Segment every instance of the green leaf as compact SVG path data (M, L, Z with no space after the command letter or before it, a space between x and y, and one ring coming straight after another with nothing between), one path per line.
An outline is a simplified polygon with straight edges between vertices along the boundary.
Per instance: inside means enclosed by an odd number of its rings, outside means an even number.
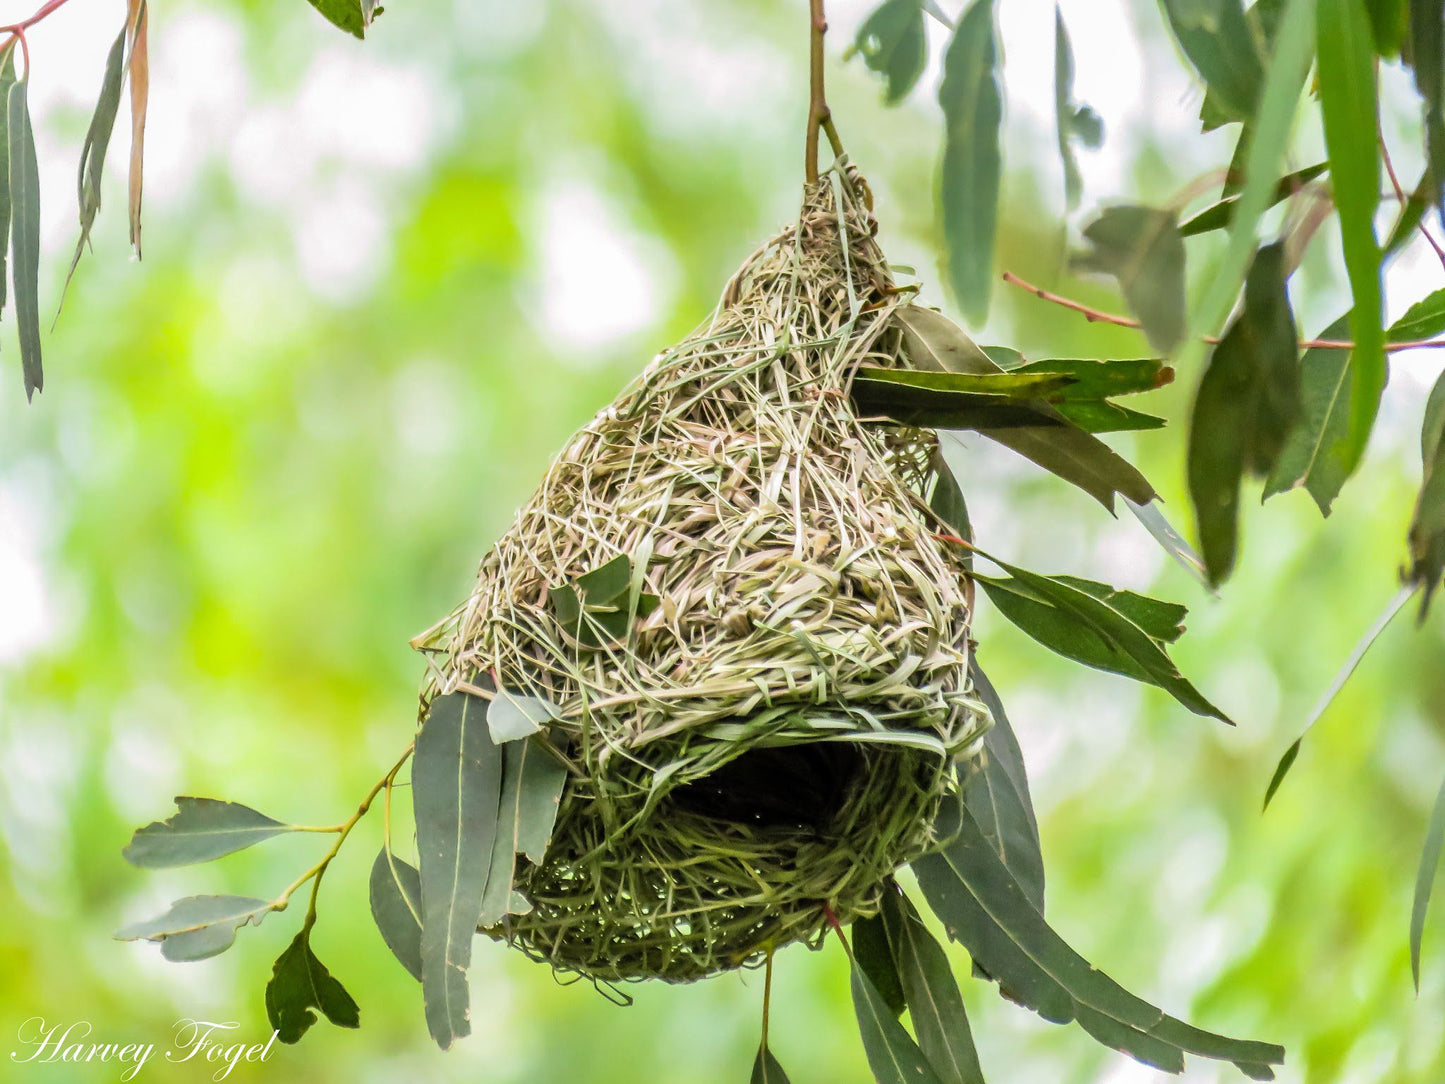
M3 307L7 294L8 282L7 265L12 223L12 205L9 164L8 95L17 78L15 63L16 39L12 37L0 50L0 307Z
M1351 472L1338 453L1344 440L1348 421L1350 392L1348 350L1318 347L1306 350L1300 362L1301 415L1287 436L1264 490L1265 498L1304 484L1324 515L1329 516L1331 506ZM1327 327L1318 338L1326 341L1347 341L1350 333L1350 318L1348 313Z
M166 820L154 822L137 830L122 855L132 864L142 868L165 868L209 861L245 848L291 830L292 826L279 822L244 805L214 799L179 796L175 798L178 812Z
M1237 195L1219 201L1201 211L1180 226L1180 234L1187 237L1227 227L1232 223L1235 209L1240 201ZM1273 207L1296 193L1328 170L1328 162L1322 162L1290 173L1279 179L1266 206Z
M1199 526L1202 553L1212 584L1223 582L1234 566L1237 548L1239 489L1245 471L1264 476L1273 470L1289 434L1303 412L1297 335L1286 289L1285 250L1282 242L1260 248L1249 274L1243 309L1214 351L1198 390L1192 414L1188 450L1189 486Z
M892 956L882 914L875 916L856 919L851 925L854 964L864 972L894 1017L900 1017L907 1005L902 984Z
M1124 675L1161 688L1194 713L1232 724L1231 720L1205 698L1178 671L1165 650L1163 637L1152 635L1133 620L1125 609L1136 615L1149 612L1157 630L1162 626L1165 603L1124 592L1125 607L1121 608L1117 597L1100 597L1095 591L1109 592L1106 587L1073 578L1045 576L1012 566L979 550L981 554L1009 573L1011 580L973 574L1002 614L1034 639L1058 653L1095 668ZM1080 589L1080 583L1090 583L1090 590Z
M1174 211L1133 205L1108 208L1084 229L1084 237L1093 247L1074 256L1073 266L1114 275L1130 308L1138 318L1153 348L1169 355L1183 338L1186 320L1186 307L1184 286L1185 250Z
M1066 372L1027 372L1020 370L1005 372L975 374L948 372L932 372L859 365L854 379L897 385L899 389L895 394L901 397L906 396L904 389L916 389L931 394L919 397L920 402L929 402L932 393L941 392L993 396L1005 399L1026 400L1066 395L1067 389L1079 379Z
M494 698L489 702L486 719L492 742L497 745L518 740L538 732L546 724L561 717L561 709L549 700L539 697L515 693L501 687L496 689Z
M1431 194L1432 176L1428 166L1397 216L1382 252L1382 262L1394 255L1410 241L1423 220L1433 198Z
M630 556L623 553L567 584L549 589L549 599L559 622L582 650L593 650L625 640L632 622L650 615L661 602L657 596L641 592L642 579L640 574L635 577Z
M359 39L364 38L364 33L371 20L373 12L381 10L374 7L374 0L310 0L312 6L334 25Z
M975 659L970 659L970 675L975 693L989 709L994 724L985 734L983 756L974 761L963 778L962 797L985 838L1018 883L1033 906L1043 912L1045 875L1038 828L1031 800L1022 752L995 688Z
M1412 563L1407 580L1422 589L1421 621L1425 617L1433 595L1445 573L1445 373L1435 383L1427 402L1422 434L1423 480L1408 535Z
M931 459L931 466L936 476L936 483L929 501L930 508L948 528L966 541L972 541L972 531L966 504L960 487L941 450L936 450Z
M231 947L240 928L248 924L257 925L274 907L273 901L230 895L189 896L175 901L163 915L126 926L114 935L121 940L145 939L160 942L163 957L172 961L194 961L217 955Z
M1245 126L1250 133L1247 145L1241 148L1245 181L1233 217L1224 254L1210 277L1202 299L1191 308L1191 318L1177 364L1188 370L1202 357L1202 338L1218 330L1232 309L1256 246L1256 226L1267 207L1289 142L1289 136L1302 88L1313 57L1315 0L1283 0L1283 11L1279 14L1273 49L1257 111Z
M760 1045L753 1067L750 1079L750 1084L789 1084L789 1079L782 1067L765 1043Z
M1066 205L1070 211L1078 205L1083 189L1074 148L1075 141L1095 149L1102 143L1103 127L1101 118L1089 106L1077 104L1072 97L1075 67L1072 48L1060 8L1055 4L1055 106L1056 136L1064 173Z
M1068 421L1060 410L1047 403L1019 405L1007 413L996 403L979 404L968 399L966 409L956 393L947 400L948 408L929 413L917 408L907 418L935 418L915 423L945 428L973 428L1084 490L1112 511L1114 492L1144 504L1154 497L1153 488L1140 473L1105 444ZM911 304L900 308L896 315L906 356L917 369L959 373L996 374L1005 371L959 328L939 312ZM1043 416L1039 425L1017 425L1022 418ZM892 384L875 390L893 396L900 394ZM1001 417L1008 425L989 424ZM858 381L854 381L854 397L858 398ZM1029 413L1018 413L1020 407Z
M333 1025L349 1028L359 1028L359 1007L342 985L316 957L309 944L310 926L305 926L275 962L272 977L266 986L265 1001L268 1019L281 1042L291 1044L298 1042L317 1019L314 1009L319 1009Z
M567 773L567 769L533 740L510 742L503 750L503 781L489 871L478 924L483 928L495 927L507 913L513 913L514 897L513 891L517 854L523 854L535 864L541 864L550 839Z
M995 28L993 0L973 0L961 16L944 58L939 100L946 120L940 200L949 285L969 321L978 325L986 319L993 280L994 252L1002 162L1000 143L1002 112L1002 82Z
M1009 347L988 345L976 348L983 352L987 358L993 361L998 369L1005 371L1010 371L1026 364L1026 358L1017 350Z
M1376 51L1383 60L1398 56L1408 30L1407 0L1366 0Z
M420 874L414 867L394 855L388 847L382 847L372 867L369 886L371 913L384 942L404 968L420 983L422 976L421 940L422 924Z
M1435 203L1445 223L1445 0L1411 0L1409 8L1410 54L1416 84L1424 104L1424 120L1429 201Z
M1164 418L1122 407L1107 401L1071 401L1067 400L1054 405L1060 414L1086 433L1151 430L1164 427L1167 423Z
M430 1033L441 1048L470 1033L466 971L470 963L472 937L476 930L496 832L502 781L502 749L491 741L484 719L487 702L459 691L435 698L417 736L413 764L413 796L420 867L422 910L421 960L425 1012Z
M944 950L926 928L911 902L893 885L884 888L882 918L893 967L902 984L919 1047L942 1084L983 1084L983 1077L959 988Z
M1157 501L1140 504L1126 500L1126 505L1136 518L1167 553L1195 580L1207 586L1208 580L1203 561L1162 512Z
M1303 740L1329 707L1357 668L1371 647L1417 589L1414 585L1406 584L1390 601L1380 615L1357 644L1309 716L1299 736L1282 757L1268 785L1263 805L1267 809L1282 782L1299 755Z
M118 111L124 71L126 29L122 28L108 54L100 95L82 146L77 178L80 234L62 292L59 308L63 306L65 294L89 240L90 232L101 204L101 184L105 158Z
M1345 262L1352 293L1351 340L1356 344L1347 364L1351 373L1347 432L1334 452L1349 473L1363 455L1378 409L1386 378L1382 314L1381 254L1372 223L1380 200L1380 164L1376 64L1371 26L1362 0L1319 0L1318 29L1318 86L1335 203L1338 212Z
M6 95L7 128L12 225L11 236L12 278L24 378L27 398L32 399L35 392L44 389L39 326L38 279L40 213L38 168L27 100L28 72L26 78L11 84Z
M1008 996L1056 1024L1076 1020L1095 1038L1143 1062L1173 1072L1182 1072L1185 1052L1232 1062L1253 1079L1272 1080L1271 1066L1282 1062L1284 1049L1271 1044L1232 1039L1195 1029L1130 993L1079 956L1048 925L986 841L972 816L960 802L945 802L937 830L941 838L952 840L943 848L912 863L925 896L952 939L959 941Z
M1142 358L1111 360L1079 359L1049 359L1027 363L1012 370L1008 375L1058 375L1073 378L1058 390L1054 400L1098 400L1109 396L1150 391L1171 382L1175 374L1158 359Z
M1256 27L1250 27L1240 0L1161 0L1172 32L1186 56L1206 83L1214 108L1223 120L1247 120L1254 111L1264 78Z
M913 426L984 431L1035 428L1065 427L1067 423L1045 403L1035 398L1021 398L1006 394L960 390L953 382L971 379L950 373L928 373L897 370L874 370L865 366L856 374L850 388L854 405L864 416L884 416L899 423Z
M874 984L855 962L851 974L851 987L855 1011L868 1063L878 1084L941 1084L924 1055L900 1022Z
M1438 289L1413 305L1387 330L1386 338L1389 343L1418 342L1433 339L1445 332L1445 289Z
M1186 607L1087 579L1062 574L1051 577L1054 581L1068 585L1093 596L1116 610L1142 629L1152 638L1168 644L1177 641L1184 631L1183 621L1187 615Z
M927 46L922 0L885 0L860 27L854 46L870 70L885 77L887 85L885 100L890 106L902 100L914 86L926 66Z
M1421 946L1425 921L1442 848L1445 844L1445 784L1441 786L1433 808L1418 868L1413 901L1409 936L1412 973L1415 989L1419 992Z

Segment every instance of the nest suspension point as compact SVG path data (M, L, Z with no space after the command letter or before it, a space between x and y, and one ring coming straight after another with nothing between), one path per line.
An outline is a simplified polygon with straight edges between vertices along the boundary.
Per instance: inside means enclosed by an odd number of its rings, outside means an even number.
M540 698L558 708L546 736L571 769L549 847L540 865L519 864L515 884L524 904L489 933L560 969L607 981L649 978L684 981L761 961L770 947L821 939L830 907L840 921L875 912L884 880L931 845L931 826L959 758L974 752L989 720L968 679L970 609L961 555L939 540L924 498L933 480L934 432L860 420L847 393L857 365L901 366L892 312L910 297L894 290L861 178L842 159L807 189L798 223L762 246L733 277L708 322L662 355L567 443L509 530L483 559L471 597L419 641L432 663L421 704L458 687ZM626 578L605 607L588 607L586 574L602 569Z

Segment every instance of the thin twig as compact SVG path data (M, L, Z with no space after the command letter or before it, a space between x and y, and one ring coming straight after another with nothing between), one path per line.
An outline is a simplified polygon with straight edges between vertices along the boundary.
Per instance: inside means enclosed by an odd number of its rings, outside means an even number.
M30 61L25 31L44 19L65 4L69 0L48 0L37 11L27 18L17 23L0 26L0 33L8 34L10 40L18 40L21 46L27 78L30 70Z
M839 144L825 96L824 65L825 57L824 42L827 26L823 0L810 0L810 94L805 147L805 174L808 184L818 182L818 144L820 131L826 130L835 152L839 151Z
M1090 322L1098 322L1131 329L1142 329L1142 324L1136 319L1106 312L1036 286L1010 271L1005 271L1002 276L1004 281L1028 291L1041 299L1078 313ZM1384 349L1388 354L1415 349L1445 349L1445 338L1386 343ZM1322 339L1305 339L1298 344L1303 349L1315 348L1353 350L1356 343L1346 340ZM1202 341L1216 345L1221 339L1217 336L1203 336Z
M1398 178L1382 132L1378 137L1384 165L1396 197L1403 209L1408 203L1408 198ZM1445 250L1433 236L1422 218L1418 225L1419 230L1436 254L1445 269Z

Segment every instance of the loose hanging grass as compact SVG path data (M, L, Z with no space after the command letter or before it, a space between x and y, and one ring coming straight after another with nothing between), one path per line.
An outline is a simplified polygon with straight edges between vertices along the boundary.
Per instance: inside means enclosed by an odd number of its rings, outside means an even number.
M563 970L605 980L656 978L679 982L763 961L770 949L799 940L820 944L829 907L840 921L875 913L889 875L932 845L931 827L958 759L975 752L990 720L968 679L971 598L960 553L934 538L939 527L924 499L933 483L934 431L863 420L849 399L848 384L858 365L903 366L893 311L912 297L892 284L863 180L842 158L807 190L799 220L752 255L728 284L713 316L685 341L663 353L567 444L509 530L482 560L474 591L447 619L414 641L431 659L420 710L445 691L541 699L552 717L544 735L570 771L546 858L517 868L513 914L485 932Z

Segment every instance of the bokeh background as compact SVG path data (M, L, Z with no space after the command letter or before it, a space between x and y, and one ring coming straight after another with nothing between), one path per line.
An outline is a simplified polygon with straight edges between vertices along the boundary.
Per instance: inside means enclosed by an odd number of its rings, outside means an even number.
M98 227L47 349L48 389L27 409L9 320L0 338L0 1053L26 1018L91 1022L97 1040L167 1042L178 1017L238 1022L241 1037L267 1035L261 989L301 915L274 914L221 958L167 965L153 945L114 942L113 929L192 892L275 893L315 858L316 837L283 838L208 866L148 875L119 857L133 827L168 813L172 794L224 795L295 823L333 823L348 812L409 738L421 665L406 643L465 595L477 560L530 492L552 452L653 354L701 320L737 262L795 213L801 182L806 14L804 0L395 0L364 44L339 35L303 3L171 0L153 5L144 263L126 258L122 120ZM1418 422L1437 359L1399 354L1368 462L1325 522L1302 491L1247 509L1243 566L1216 598L1169 561L1141 527L975 438L953 450L981 542L1018 563L1144 588L1192 607L1180 664L1241 725L1234 731L1188 714L1162 694L1052 657L986 611L978 619L981 653L1020 734L1040 809L1052 921L1082 952L1132 988L1204 1027L1286 1042L1288 1083L1445 1080L1445 916L1427 930L1423 988L1412 991L1405 938L1415 863L1445 759L1441 619L1391 626L1317 730L1268 816L1259 805L1271 768L1356 640L1393 592L1419 469ZM472 970L474 1035L445 1055L428 1045L419 993L370 925L365 884L380 825L366 822L327 876L313 946L362 1005L359 1032L318 1024L300 1045L234 1071L232 1081L742 1081L757 1043L761 975L732 975L684 988L639 987L625 1010L484 940ZM1112 197L1162 202L1230 155L1229 134L1197 135L1198 100L1149 0L1063 0L1078 59L1077 92L1106 118L1108 142L1084 156L1087 209ZM1052 122L1052 4L1014 0L1001 11L1010 99L1001 266L1107 308L1120 305L1107 284L1070 277ZM936 60L911 101L890 111L860 62L840 59L870 2L831 0L830 92L846 146L874 183L888 250L935 282ZM73 169L123 3L101 0L68 6L30 34L44 200L43 300L53 306L74 236ZM868 1080L835 945L779 954L772 1046L799 1084ZM1004 1002L958 967L989 1079L1017 1084L1138 1084L1165 1078ZM982 341L1014 344L1031 357L1138 355L1144 341L1001 288ZM1144 466L1185 529L1181 426L1197 373L1143 403L1175 424L1114 443ZM1293 289L1303 331L1316 332L1347 307L1333 235L1322 233ZM1386 70L1386 131L1410 180L1419 133L1406 77ZM1399 260L1388 279L1391 316L1445 280L1429 250ZM5 1081L118 1080L118 1067L2 1064ZM151 1062L142 1080L202 1081L213 1069ZM1187 1081L1240 1080L1235 1070L1192 1059ZM1293 165L1316 160L1319 134L1297 132ZM1208 243L1190 250L1195 284L1209 275Z

